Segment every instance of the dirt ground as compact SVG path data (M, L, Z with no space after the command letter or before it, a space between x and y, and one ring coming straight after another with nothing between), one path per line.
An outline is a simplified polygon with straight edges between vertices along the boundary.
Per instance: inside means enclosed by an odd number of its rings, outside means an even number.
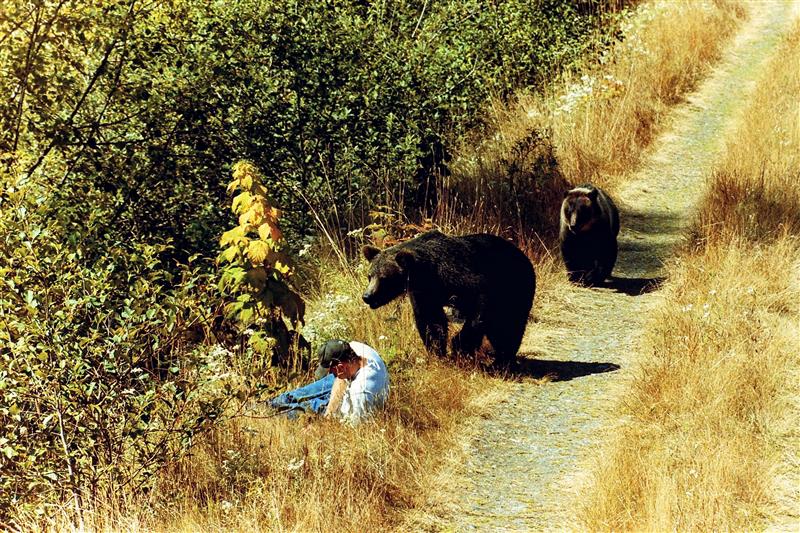
M763 2L756 8L714 71L673 115L666 132L656 141L640 170L614 195L621 212L620 253L612 282L608 288L571 288L558 316L539 316L529 325L520 355L523 369L517 379L498 379L489 396L497 399L489 416L466 421L461 449L454 451L425 510L412 515L405 524L416 529L464 531L532 531L578 529L573 512L581 480L582 464L604 439L611 406L621 393L633 367L637 339L644 326L649 311L660 299L657 287L664 274L664 265L680 246L710 170L724 148L724 141L762 68L795 13L791 3Z

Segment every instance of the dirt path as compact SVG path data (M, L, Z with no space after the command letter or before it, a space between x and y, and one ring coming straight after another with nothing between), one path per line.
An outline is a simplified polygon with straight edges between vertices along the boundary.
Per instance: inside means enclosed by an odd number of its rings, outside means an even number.
M503 398L488 417L470 423L459 464L443 483L450 497L435 497L434 509L422 527L460 531L518 531L561 530L576 526L570 502L575 501L581 461L594 452L595 444L603 439L603 419L631 366L633 350L649 309L659 299L658 292L638 293L662 273L663 262L680 243L707 175L723 147L724 138L761 69L789 22L793 9L788 2L760 2L716 70L689 99L687 104L676 110L670 130L659 139L641 170L616 196L623 212L619 259L615 271L615 288L593 289L572 288L565 297L567 304L558 317L539 317L541 322L530 324L521 352L531 379L497 382ZM552 381L534 379L549 374L553 376Z

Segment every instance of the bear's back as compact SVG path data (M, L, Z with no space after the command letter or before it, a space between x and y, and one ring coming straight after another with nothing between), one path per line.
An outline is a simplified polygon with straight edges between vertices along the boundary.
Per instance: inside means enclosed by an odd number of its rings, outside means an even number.
M438 265L440 270L455 271L463 271L467 270L471 273L489 277L494 282L502 284L513 283L524 286L535 283L535 275L533 267L529 259L519 248L509 241L495 235L484 233L461 236L449 236L437 230L432 230L402 244L397 248L410 249Z

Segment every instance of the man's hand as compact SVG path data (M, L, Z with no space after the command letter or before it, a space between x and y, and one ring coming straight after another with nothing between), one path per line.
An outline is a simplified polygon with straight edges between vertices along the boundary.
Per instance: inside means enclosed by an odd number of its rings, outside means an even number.
M326 417L330 417L339 413L345 392L347 388L347 381L337 378L336 378L332 387L330 399L323 416Z

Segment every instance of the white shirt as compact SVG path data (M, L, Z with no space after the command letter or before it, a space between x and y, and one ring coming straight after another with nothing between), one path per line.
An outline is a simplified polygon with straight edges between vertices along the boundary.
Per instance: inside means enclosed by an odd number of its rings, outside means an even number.
M376 351L368 345L355 341L350 341L350 346L357 355L366 360L366 364L360 368L353 379L349 383L345 392L340 410L340 415L344 420L353 424L359 423L374 412L383 408L388 398L389 390L389 379L386 366Z

